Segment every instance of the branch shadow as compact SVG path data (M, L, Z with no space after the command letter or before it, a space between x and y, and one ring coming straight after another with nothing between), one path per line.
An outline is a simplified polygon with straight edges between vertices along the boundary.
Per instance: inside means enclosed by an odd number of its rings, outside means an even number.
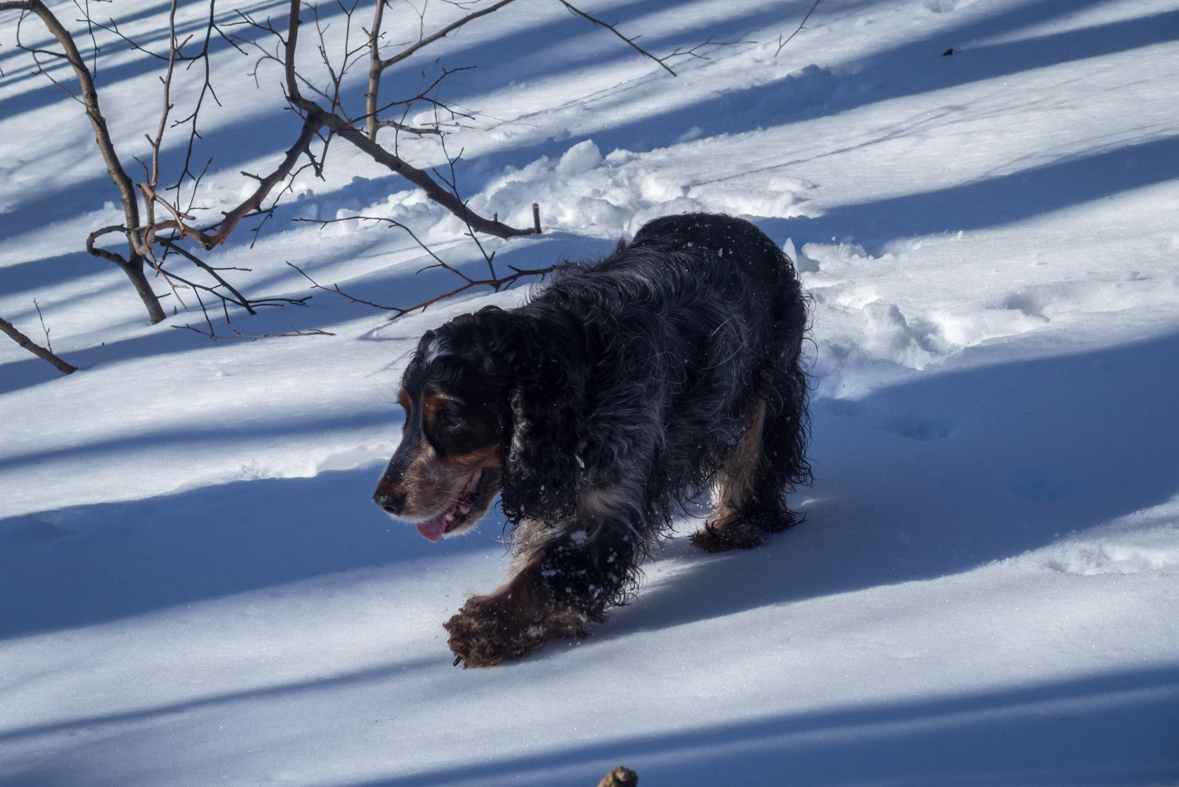
M835 238L855 241L875 256L887 251L890 243L906 238L965 230L978 230L1019 221L1179 178L1179 135L1121 146L1109 151L1086 155L946 188L877 200L872 202L837 206L818 217L764 218L757 222L772 238L783 240L791 237L799 248L805 242L828 242Z
M666 113L652 114L593 134L520 146L461 161L457 167L465 194L478 193L495 173L508 166L522 166L542 155L557 156L581 140L593 138L600 147L644 150L672 143L688 126L700 126L705 134L736 133L833 114L876 102L1159 43L1179 37L1179 10L1009 43L974 45L947 59L939 56L947 43L968 42L1050 20L1080 8L1042 0L949 29L871 57L857 75L843 77L813 66L768 84L737 90ZM257 128L288 129L293 140L299 120L277 104L272 111L202 130L201 151L215 151L215 166L229 171L247 161L274 154L271 134L257 134ZM533 26L446 55L497 63L475 76L463 75L470 85L453 84L449 96L459 103L515 76L525 76L534 48L521 42L535 38L538 28ZM6 226L34 229L70 214L79 194L90 194L95 205L118 196L111 183L101 177L26 200L2 217ZM925 226L944 226L947 212L934 198L916 208L934 207L932 214L915 223L904 199L882 203L885 209L896 207L895 215L872 219L886 228L874 233L885 239L892 219L899 218L907 225L901 232L920 232ZM410 185L391 173L376 173L376 178L360 178L335 202L377 198ZM1143 145L1142 154L1161 166L1140 166L1137 180L1156 183L1174 172L1171 137L1153 146ZM1034 187L1021 195L1015 181L1027 174L997 179L997 196L1012 196L1024 212L1040 198ZM570 34L582 20L571 18L539 27L543 41ZM768 11L726 20L725 32L769 23ZM184 147L174 134L163 154L165 172L176 168ZM648 3L635 3L616 10L620 22L654 11ZM1020 213L997 202L982 203L993 222ZM841 214L825 218L810 235L846 237L846 228L827 234L827 227L837 225ZM288 219L298 209L290 204L275 216ZM249 243L248 234L238 232L230 244ZM1135 181L1134 177L1113 171L1113 181ZM112 71L107 78L117 80L134 74ZM390 84L408 73L390 72ZM588 63L568 62L566 68L584 67ZM882 75L888 75L889 84L876 84ZM1079 6L1090 6L1098 0L1083 0ZM1049 205L1057 195L1046 194Z
M0 640L103 623L162 609L361 568L384 566L439 556L439 548L421 538L413 526L392 522L370 501L381 468L369 467L346 471L326 471L309 478L250 479L136 501L50 509L36 514L0 519ZM446 555L494 549L504 520L493 516L484 521L476 534L446 543ZM346 425L373 423L373 434L388 430L391 413L353 418ZM315 422L302 426L308 429L339 424Z
M384 666L324 677L319 677L247 690L226 692L139 710L115 712L63 721L48 722L0 732L0 745L37 737L93 729L97 727L130 724L240 703L279 698L286 700L305 694L343 689L352 686L403 677L407 670L436 666L438 659L405 659Z
M1179 10L1006 43L980 44L957 50L952 58L940 56L947 48L1003 34L1077 12L1100 1L1092 0L1064 4L1050 0L1037 0L976 21L970 21L867 57L852 74L840 75L814 65L762 85L732 90L670 111L644 114L631 121L570 138L539 152L549 155L590 138L604 151L619 148L641 152L670 145L691 126L700 127L703 136L735 134L829 116L892 99L921 94L1089 58L1132 50L1179 38ZM526 164L536 148L523 147L489 154L487 170Z

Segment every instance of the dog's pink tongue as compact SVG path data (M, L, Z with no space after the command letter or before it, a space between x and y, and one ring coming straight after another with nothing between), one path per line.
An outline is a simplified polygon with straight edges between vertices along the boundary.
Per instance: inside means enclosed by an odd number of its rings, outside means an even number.
M446 530L446 510L444 512L431 519L416 524L417 529L422 536L431 542L438 542L443 536Z

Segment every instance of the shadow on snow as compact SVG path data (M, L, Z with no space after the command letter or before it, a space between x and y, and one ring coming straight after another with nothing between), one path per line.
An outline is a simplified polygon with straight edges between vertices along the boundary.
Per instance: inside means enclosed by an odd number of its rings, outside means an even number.
M1173 733L1179 722L1179 667L1150 668L942 698L850 707L769 717L708 728L574 746L543 754L513 758L358 784L354 787L425 787L429 785L589 785L620 763L635 770L643 783L675 785L783 785L839 786L896 784L911 785L1030 785L1062 787L1164 783L1179 776Z
M694 553L681 538L670 543L663 558L688 561L689 569L649 586L595 636L612 637L732 614L755 608L964 571L1050 544L1064 532L1084 530L1166 501L1179 491L1179 419L1168 394L1179 386L1179 334L1087 353L926 376L855 401L822 399L813 403L815 486L796 495L809 518L760 550L711 557ZM352 569L436 555L496 548L503 518L491 517L478 534L430 546L407 525L391 525L369 499L379 471L371 468L301 478L242 481L134 502L70 507L0 521L0 638L110 621L156 609ZM325 428L388 430L388 414L381 411L335 422L277 425L268 436ZM160 434L155 441L175 441L177 436ZM95 446L96 458L113 447ZM239 438L213 434L201 439Z

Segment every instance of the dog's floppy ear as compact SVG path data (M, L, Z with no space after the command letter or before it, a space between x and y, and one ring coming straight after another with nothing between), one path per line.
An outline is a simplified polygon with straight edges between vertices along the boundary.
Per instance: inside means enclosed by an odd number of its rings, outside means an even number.
M517 367L515 380L510 390L512 427L501 498L505 514L513 523L525 518L553 523L569 516L576 507L580 490L582 465L577 452L583 441L586 376L584 354L575 338L551 326L531 326L520 338L532 346L519 352L524 363Z

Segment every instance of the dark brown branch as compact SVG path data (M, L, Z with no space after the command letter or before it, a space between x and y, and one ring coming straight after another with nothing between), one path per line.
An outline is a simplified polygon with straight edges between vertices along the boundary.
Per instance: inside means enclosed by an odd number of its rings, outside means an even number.
M253 308L250 301L218 274L216 270L168 238L163 238L158 241L167 248L181 255L206 272L215 279L236 298L236 302L250 314L253 315L257 313Z
M241 220L251 214L262 211L262 204L273 188L287 177L299 157L307 151L323 123L322 114L314 117L309 113L305 120L299 137L276 169L262 180L252 195L232 210L225 214L225 218L215 226L216 230L211 233L193 228L176 219L161 221L153 225L151 231L175 230L179 235L195 240L207 251L225 242Z
M503 238L533 234L533 229L518 229L478 215L422 170L415 168L377 143L363 130L355 128L360 119L349 119L339 110L338 89L342 74L332 71L334 84L330 91L311 88L310 83L299 74L295 66L299 32L301 0L290 0L287 32L284 37L270 22L260 23L242 13L245 22L256 29L277 37L282 46L282 55L263 53L263 59L282 63L288 102L303 114L305 121L303 138L288 153L288 159L275 175L288 173L300 150L306 150L313 136L321 129L326 129L328 141L333 136L342 137L381 164L423 190L428 198L450 211L476 231ZM230 212L215 234L200 233L177 223L162 222L157 229L175 229L187 237L197 238L206 247L223 240L242 215L260 207L260 199L270 188L264 183L251 199L234 211ZM427 97L424 93L437 87L449 71L412 99L395 102L376 111L398 104L409 105L422 99L440 107L439 101ZM301 83L330 100L330 107L326 109L315 101L304 96L300 88ZM511 0L506 0L479 13L483 16ZM363 119L366 124L376 114L371 112ZM345 53L346 60L358 50L351 50ZM470 14L468 21L477 17Z
M404 60L426 46L444 37L474 20L492 13L509 4L515 0L500 0L500 2L479 11L473 12L429 36L419 38L417 42L396 55L380 61L380 67L384 69Z
M777 56L785 45L802 30L806 22L821 0L815 0L815 2L805 16L793 33L783 41L779 36L779 45L774 56Z
M80 54L70 33L41 0L0 0L0 11L17 10L35 13L63 47L66 58L72 67L80 86L81 98L94 131L96 140L109 174L119 191L125 214L126 226L135 227L140 225L137 197L132 181L121 165L99 105L97 92L91 73ZM97 255L115 262L131 280L146 308L153 323L161 322L166 316L143 272L143 259L129 238L131 245L128 259L110 253ZM94 245L89 240L87 247L92 250Z
M193 290L194 294L200 299L199 292L204 291L220 299L224 305L230 303L243 307L276 306L280 306L285 304L301 306L306 306L305 302L310 296L298 299L273 297L253 299L239 301L234 298L219 292L217 288L222 285L208 286L194 282L166 269L161 265L159 269L161 274L180 282ZM251 310L251 314L255 313Z
M77 368L66 362L50 351L39 346L4 319L0 317L0 330L6 334L22 347L37 356L51 363L60 371L66 374L70 374L78 370ZM0 10L7 10L1 7Z
M509 276L495 279L479 280L468 280L462 286L418 304L398 310L398 314L388 318L390 322L414 311L422 311L439 302L459 295L475 287L484 286L491 287L495 293L515 283L519 279L525 276L540 276L552 271L557 266L550 266L549 268L534 270L511 269L516 272Z
M427 197L448 210L469 225L476 231L503 238L533 234L533 228L519 229L478 215L439 184L427 173L410 165L369 138L338 115L324 112L317 105L301 98L297 105L307 113L309 119L317 115L333 133L351 143L379 163L400 175L424 191Z

